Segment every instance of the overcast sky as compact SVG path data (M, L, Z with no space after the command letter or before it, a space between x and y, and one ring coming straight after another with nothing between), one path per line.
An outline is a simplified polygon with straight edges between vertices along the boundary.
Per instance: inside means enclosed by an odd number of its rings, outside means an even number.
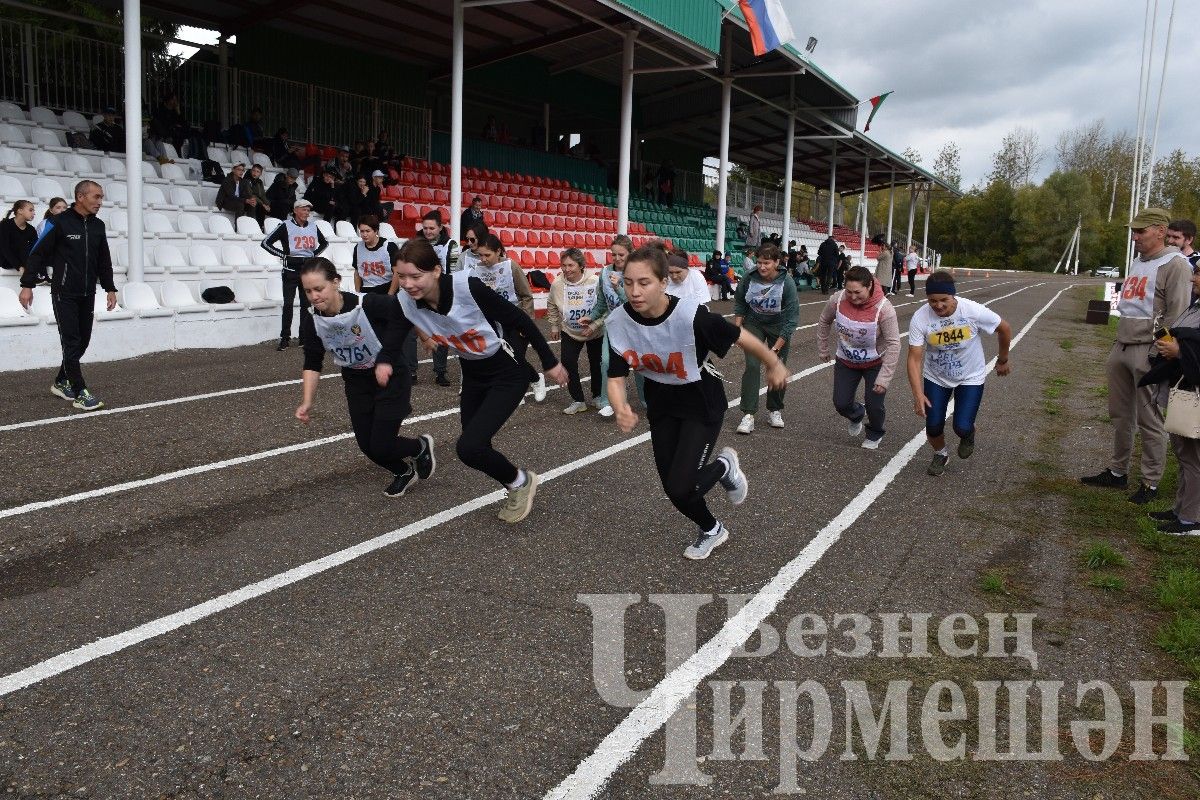
M1138 78L1145 5L1137 0L1019 0L1002 4L939 0L843 0L834 4L809 0L784 0L800 48L811 35L819 39L813 60L861 100L893 89L876 117L869 135L898 153L910 146L921 152L928 167L945 141L954 140L961 148L964 189L985 177L1003 136L1018 124L1036 131L1047 154L1040 174L1053 170L1053 146L1060 132L1102 117L1110 129L1136 129ZM1193 156L1200 154L1200 137L1196 133L1196 51L1188 33L1197 31L1197 2L1185 0L1177 5L1159 136L1159 155L1181 146ZM1152 98L1156 99L1170 0L1159 0L1160 16L1154 59ZM869 106L865 105L860 114L860 131Z

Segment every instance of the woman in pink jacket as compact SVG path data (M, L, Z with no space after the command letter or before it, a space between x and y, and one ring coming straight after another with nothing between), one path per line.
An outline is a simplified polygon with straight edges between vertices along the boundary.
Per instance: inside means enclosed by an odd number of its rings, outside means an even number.
M830 297L819 318L817 331L818 355L823 362L836 357L833 398L836 411L849 421L849 434L856 437L864 431L864 416L866 435L861 447L876 450L885 433L885 393L895 372L900 349L900 337L896 312L884 293L884 289L869 270L860 265L847 269L844 290ZM859 381L865 382L864 403L856 399ZM831 355L830 330L836 332L836 344Z

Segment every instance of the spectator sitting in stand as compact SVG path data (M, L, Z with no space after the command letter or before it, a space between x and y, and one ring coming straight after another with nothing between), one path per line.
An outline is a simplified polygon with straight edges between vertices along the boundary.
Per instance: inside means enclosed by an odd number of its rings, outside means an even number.
M261 123L262 113L260 108L255 107L251 112L250 116L241 126L243 133L243 141L246 146L258 150L263 150L266 138Z
M471 205L463 211L460 220L460 230L462 235L476 223L484 223L483 204L483 198L479 195L475 195L472 200Z
M356 228L360 219L365 216L373 216L377 218L381 217L380 198L380 190L375 186L369 184L366 178L360 176L352 181L344 182L343 187L348 187L346 191L345 211L350 221ZM382 177L382 172L377 173Z
M319 178L312 180L302 198L312 204L313 210L324 218L331 221L335 220L340 207L335 173L326 169Z
M254 199L253 206L248 201L247 210L248 214L255 217L261 228L266 215L270 212L271 206L268 200L264 183L262 179L263 167L258 164L253 164L244 182L248 189L248 196L247 201Z
M266 206L268 215L281 220L286 219L289 210L293 208L296 201L297 180L300 172L295 168L290 168L284 173L277 174L271 186L266 190Z
M247 213L246 203L251 194L249 183L245 178L245 164L237 163L231 169L230 173L225 179L218 190L215 202L217 207L233 215L235 219Z
M125 129L116 122L116 109L110 106L104 108L102 112L102 120L91 129L89 139L95 148L102 151L125 153Z
M367 178L369 178L377 171L382 171L384 165L382 160L377 156L375 142L371 140L365 143L364 154L358 164L357 175Z
M267 144L267 153L276 166L300 169L304 150L304 146L290 140L288 129L280 128Z
M375 141L375 154L385 165L396 159L396 154L389 141L388 136L386 131L380 131Z
M161 104L154 109L151 118L151 135L171 142L177 152L182 156L203 160L207 158L207 151L199 130L192 125L183 114L178 96L175 92L170 92L164 98ZM189 144L185 155L183 145L185 141Z
M723 258L720 250L713 251L712 257L706 262L705 271L705 277L720 288L720 300L725 301L734 291L728 275L729 260Z
M350 179L355 175L355 170L354 166L351 162L351 155L349 149L345 147L339 147L336 156L325 164L325 171L334 173L338 181L345 181Z

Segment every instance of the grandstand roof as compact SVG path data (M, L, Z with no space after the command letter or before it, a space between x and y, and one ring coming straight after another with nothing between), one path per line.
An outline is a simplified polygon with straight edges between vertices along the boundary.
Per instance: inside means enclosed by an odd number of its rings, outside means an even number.
M551 64L550 74L575 70L615 85L621 82L621 33L631 25L638 29L635 90L642 117L637 136L646 139L669 137L716 156L720 138L720 79L726 57L734 80L730 137L730 160L752 169L783 170L787 108L797 111L794 179L821 186L828 183L830 159L836 142L839 192L861 191L865 158L871 156L871 187L888 185L894 166L898 183L929 183L955 193L954 188L856 130L859 100L790 44L763 57L753 56L746 25L735 0L696 0L689 4L656 4L641 0L529 0L525 2L467 6L464 36L466 70L532 54ZM229 34L258 23L288 33L340 44L350 43L429 64L445 64L448 78L452 23L451 10L443 0L212 0L197 8L181 0L148 0L143 6L166 19L209 26Z

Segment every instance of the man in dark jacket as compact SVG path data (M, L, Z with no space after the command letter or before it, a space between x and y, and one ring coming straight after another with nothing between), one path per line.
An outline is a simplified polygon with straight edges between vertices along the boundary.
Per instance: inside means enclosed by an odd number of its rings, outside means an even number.
M94 319L95 292L97 283L107 292L107 310L113 310L118 304L111 259L103 221L96 217L104 196L102 187L94 181L83 180L74 189L74 204L52 219L30 253L21 279L20 302L27 310L32 303L33 291L38 275L52 269L51 296L64 358L50 393L72 402L76 409L94 412L105 405L87 389L80 367L80 361L89 346Z
M336 217L339 206L338 201L338 190L335 173L326 170L310 182L303 199L309 201L314 211L327 220L333 221Z
M89 137L96 149L106 152L125 152L125 129L116 122L116 109L110 106L103 109L103 116L101 121L92 128Z
M246 213L247 200L251 196L250 188L245 180L245 164L237 163L231 169L230 175L226 177L219 189L215 201L216 206L233 215L235 219Z
M826 240L822 242L817 251L817 259L819 274L820 287L823 294L828 294L829 289L836 277L836 273L839 261L839 252L837 243L833 236L829 235Z
M246 211L248 215L255 217L261 227L266 215L270 210L270 205L266 195L265 185L262 179L263 169L261 165L255 163L250 169L248 176L244 179L244 184L247 188L248 200ZM252 197L253 203L249 202Z
M897 242L892 242L892 284L890 294L897 294L900 290L903 274L904 252Z
M267 190L266 197L268 215L281 220L287 218L288 210L292 209L297 199L296 195L297 181L300 172L294 168L289 168L285 173L277 174L271 186Z

